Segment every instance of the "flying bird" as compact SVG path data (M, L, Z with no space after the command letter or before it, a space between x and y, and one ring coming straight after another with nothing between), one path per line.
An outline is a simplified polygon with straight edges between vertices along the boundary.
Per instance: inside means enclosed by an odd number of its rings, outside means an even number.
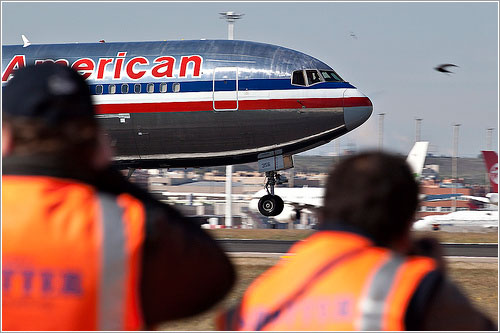
M452 64L441 64L434 68L437 71L444 73L455 73L448 70L447 67L459 67L459 66Z
M350 34L351 37L355 39L359 39L358 38L355 33L351 31Z

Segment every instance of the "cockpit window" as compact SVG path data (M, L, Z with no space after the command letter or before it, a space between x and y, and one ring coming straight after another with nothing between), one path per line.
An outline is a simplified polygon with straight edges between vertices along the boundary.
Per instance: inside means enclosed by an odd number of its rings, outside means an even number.
M343 80L338 74L333 71L329 70L321 70L320 72L324 80L328 82L335 81L343 81Z
M292 84L297 85L304 86L306 85L304 77L303 70L296 70L298 71L294 71L292 75Z
M321 79L317 70L306 70L306 74L308 83L308 85L313 85L313 84L321 82Z
M310 86L322 82L343 82L343 79L336 73L332 70L325 70L308 69L304 70L297 70L292 73L292 84L302 86Z

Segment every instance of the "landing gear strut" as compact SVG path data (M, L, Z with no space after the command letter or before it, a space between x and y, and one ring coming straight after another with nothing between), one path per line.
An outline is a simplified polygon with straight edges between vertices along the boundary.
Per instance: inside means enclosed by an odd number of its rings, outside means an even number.
M267 171L266 174L266 183L265 187L268 193L259 200L258 204L258 208L260 213L265 216L277 216L282 212L284 207L284 203L282 199L278 196L274 194L274 186L288 182L284 177L278 174L274 171Z

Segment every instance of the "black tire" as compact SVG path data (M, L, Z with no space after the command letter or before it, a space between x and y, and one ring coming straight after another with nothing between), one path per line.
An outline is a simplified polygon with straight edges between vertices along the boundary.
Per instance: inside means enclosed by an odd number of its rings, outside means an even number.
M274 195L269 195L269 194L264 196L259 200L258 207L260 213L265 216L276 216L280 214L283 210L284 206L284 203L282 199L278 196Z

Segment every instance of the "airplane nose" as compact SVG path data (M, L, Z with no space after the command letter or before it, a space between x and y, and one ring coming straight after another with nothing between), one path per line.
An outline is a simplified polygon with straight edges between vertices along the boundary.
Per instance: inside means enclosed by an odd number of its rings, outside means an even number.
M350 131L356 128L365 122L371 115L373 110L373 106L369 98L356 89L346 89L343 94L344 108L344 120L347 130Z

